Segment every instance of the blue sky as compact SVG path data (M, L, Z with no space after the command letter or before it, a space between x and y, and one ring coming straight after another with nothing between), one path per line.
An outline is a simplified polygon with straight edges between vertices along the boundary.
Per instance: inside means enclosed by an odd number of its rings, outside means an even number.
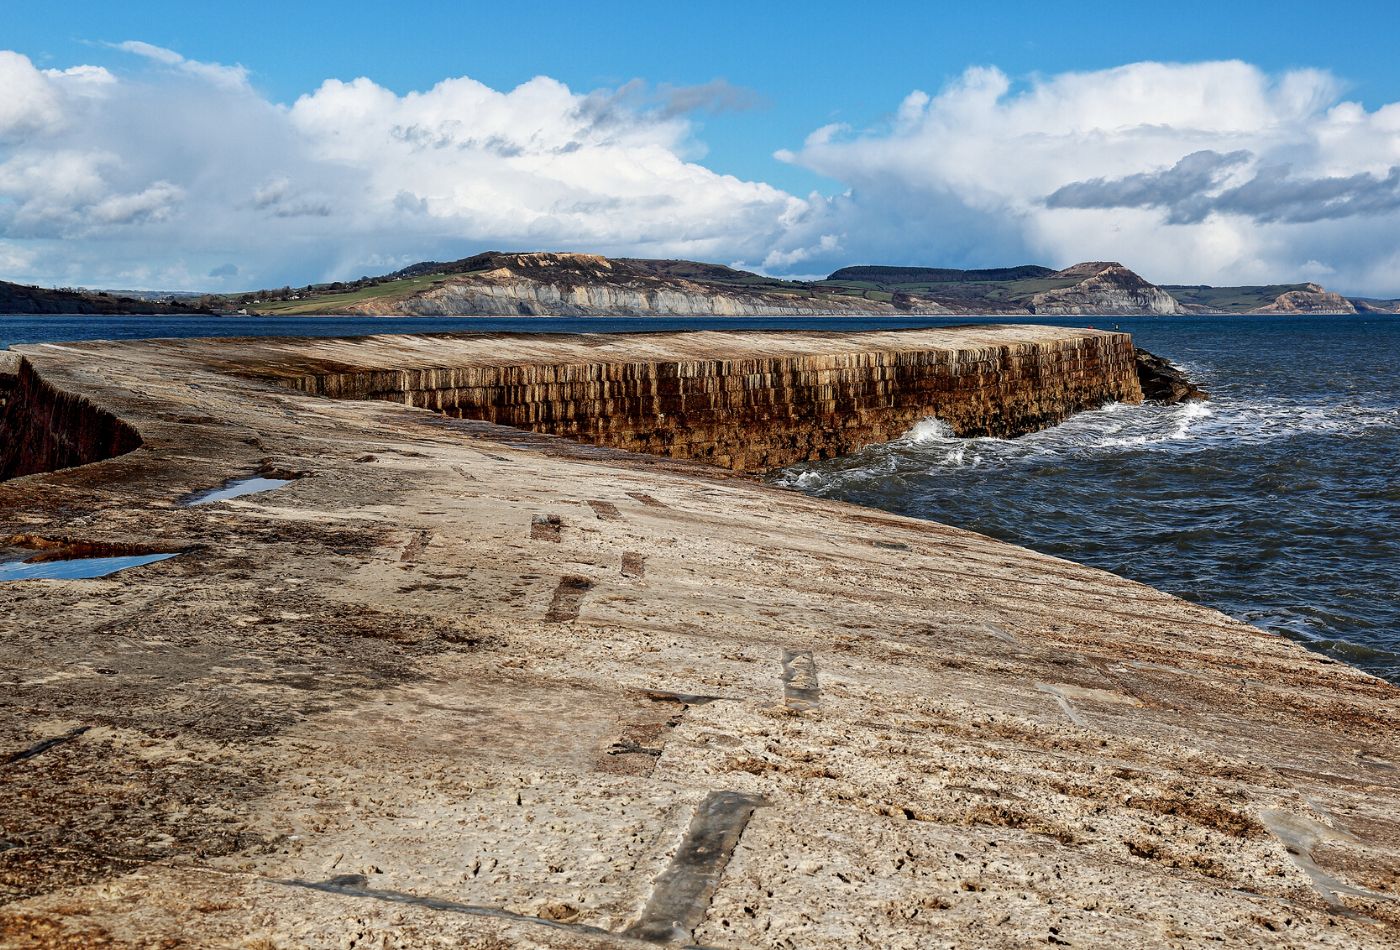
M772 161L773 151L796 146L811 130L835 120L861 126L881 121L912 88L935 89L970 65L995 64L1016 79L1037 74L1100 69L1143 60L1188 62L1240 58L1271 72L1296 67L1327 67L1349 82L1349 96L1372 106L1400 100L1400 69L1394 53L1400 38L1400 10L1387 2L1276 2L1071 3L1061 2L946 3L756 2L519 2L361 3L325 0L247 0L234 4L64 1L60 17L52 1L6 0L3 38L44 66L85 62L130 69L129 59L96 43L138 39L205 61L243 64L255 86L277 101L289 102L331 77L348 80L364 75L399 93L425 89L447 76L467 75L502 90L544 73L583 91L638 80L688 87L720 78L756 92L754 108L701 119L710 167L801 191L830 184L809 172Z
M41 279L221 282L322 279L419 255L446 256L492 246L552 245L613 252L693 254L798 275L863 260L975 265L1113 255L1163 280L1340 279L1367 293L1396 289L1394 250L1348 264L1359 243L1384 241L1388 169L1400 156L1384 107L1400 100L1394 8L1381 2L1104 4L1050 3L453 3L243 2L238 5L6 1L0 42L45 75L82 66L102 67L139 125L169 105L172 127L146 133L187 163L143 169L114 123L101 142L56 128L0 140L0 162L34 154L90 157L74 177L108 185L83 208L101 207L106 229L75 226L79 208L55 212L0 176L0 272ZM474 161L458 182L439 164L421 170L434 186L417 191L402 180L377 198L400 214L419 201L431 228L359 213L360 240L331 248L345 227L310 228L311 218L331 219L386 177L367 154L349 154L305 138L309 126L331 134L314 109L302 109L284 148L298 155L247 184L248 205L276 218L287 251L276 265L236 240L190 239L172 221L208 221L217 201L204 191L221 159L200 154L218 122L190 141L187 130L226 108L228 135L278 139L288 130L258 125L256 103L287 108L333 81L359 78L398 98L462 76L504 95L538 76L627 114L626 133L569 173L568 196L537 208L517 176L530 143L512 143L506 169ZM1168 197L1068 185L1162 174L1195 151L1248 152L1249 161L1216 161L1189 213ZM1351 166L1317 143L1336 140L1331 111L1352 102L1370 119ZM1005 106L1046 101L1078 138L1050 155L1026 149L1060 127L1034 127ZM634 181L612 182L606 166L658 149L685 165L662 169L644 157L645 174L673 184L639 196ZM446 97L438 106L410 112L418 132L430 121L470 126L497 105ZM951 168L925 176L919 169L978 136L986 143L960 160L1009 167L996 181ZM194 64L242 67L237 102L226 84L198 107ZM1114 126L1098 125L1094 97L1066 75L1101 77ZM1276 92L1303 83L1315 101L1303 115L1279 95L1245 91L1251 80ZM996 70L994 102L969 92L961 105L941 94L985 80L984 66ZM1180 68L1237 60L1253 71L1192 78ZM1341 205L1306 205L1308 195L1336 192L1340 180L1352 182ZM1180 116L1168 100L1207 92L1196 115ZM726 218L765 233L762 241L722 233ZM60 78L70 115L91 98ZM512 231L493 212L509 208L530 225ZM377 129L403 129L405 98ZM689 209L647 218L645 210L673 200ZM80 262L59 273L51 262L58 247ZM611 209L609 227L584 218L586 208ZM1169 67L1128 76L1115 72L1135 63ZM172 238L185 256L155 264ZM1044 174L1022 181L1015 164L1034 163ZM738 190L705 176L731 176L756 187ZM1074 207L1046 205L1051 194L1077 196ZM93 268L120 247L127 264ZM229 204L227 221L248 227L251 219ZM1144 143L1149 126L1181 132ZM613 226L632 201L634 228ZM1287 142L1261 129L1289 122ZM1214 114L1237 116L1230 129L1216 128ZM1182 187L1181 175L1152 182ZM1138 133L1122 130L1140 112Z

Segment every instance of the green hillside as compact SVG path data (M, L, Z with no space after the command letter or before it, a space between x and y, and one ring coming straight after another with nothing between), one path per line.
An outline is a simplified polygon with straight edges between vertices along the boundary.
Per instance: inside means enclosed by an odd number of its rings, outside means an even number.
M1271 305L1281 295L1288 292L1306 290L1309 284L1288 284L1227 287L1215 287L1204 285L1161 285L1163 289L1188 306L1198 306L1214 311L1240 313Z

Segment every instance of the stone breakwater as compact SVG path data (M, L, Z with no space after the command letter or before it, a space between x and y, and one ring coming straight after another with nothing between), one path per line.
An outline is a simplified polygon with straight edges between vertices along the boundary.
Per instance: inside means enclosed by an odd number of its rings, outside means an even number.
M249 373L266 372L300 391L336 398L390 400L460 418L486 421L631 451L702 461L747 472L834 457L898 438L920 420L936 415L960 435L1014 436L1058 423L1073 413L1115 401L1142 401L1131 337L1122 333L1025 327L980 327L857 334L788 333L784 334L707 333L597 336L588 338L469 336L322 344L303 372L296 361L251 353Z
M141 435L140 447L100 462L0 482L0 555L176 552L176 556L99 579L0 582L0 945L28 946L332 947L383 941L406 947L882 946L1395 947L1400 928L1400 689L1222 615L1109 574L940 525L803 496L713 466L632 453L374 399L328 399L289 383L353 372L464 368L461 342L387 336L370 340L163 341L19 347L37 381L112 414ZM679 354L674 337L477 339L482 363L604 364L792 357L891 349L862 334L768 340L710 338L748 351ZM274 490L192 507L190 497L270 471L289 481ZM1079 339L1077 331L1005 330L995 345ZM942 339L953 350L993 346L971 330Z

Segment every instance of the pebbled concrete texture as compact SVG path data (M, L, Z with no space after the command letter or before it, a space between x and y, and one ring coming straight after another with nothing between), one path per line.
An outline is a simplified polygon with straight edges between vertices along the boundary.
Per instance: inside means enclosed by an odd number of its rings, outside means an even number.
M789 493L720 469L598 448L383 402L332 401L238 374L239 346L88 345L20 348L48 384L109 410L141 432L143 448L107 461L0 483L1 548L24 557L38 540L183 551L178 557L97 580L0 583L0 947L615 947L656 945L630 936L649 907L666 907L707 802L758 803L717 839L733 847L692 923L691 942L712 947L1204 946L1391 947L1400 936L1400 690L1219 614L1114 576L951 528ZM186 508L191 494L259 473L294 479L276 491Z

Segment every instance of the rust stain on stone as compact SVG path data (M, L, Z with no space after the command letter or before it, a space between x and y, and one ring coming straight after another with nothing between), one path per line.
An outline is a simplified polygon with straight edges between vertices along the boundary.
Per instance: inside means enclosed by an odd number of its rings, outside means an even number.
M638 552L626 552L622 555L621 570L622 575L628 577L642 577L645 573L645 557Z
M559 542L561 538L562 520L560 516L551 514L549 515L536 515L532 517L530 536L532 540Z
M414 562L420 559L423 552L431 541L433 534L431 530L424 529L416 532L405 546L400 556L400 562Z
M592 581L580 576L571 575L561 578L556 588L545 618L548 622L567 622L577 619L584 598L594 585Z
M589 500L588 504L594 511L600 520L621 520L621 515L616 505L610 502L599 500Z

